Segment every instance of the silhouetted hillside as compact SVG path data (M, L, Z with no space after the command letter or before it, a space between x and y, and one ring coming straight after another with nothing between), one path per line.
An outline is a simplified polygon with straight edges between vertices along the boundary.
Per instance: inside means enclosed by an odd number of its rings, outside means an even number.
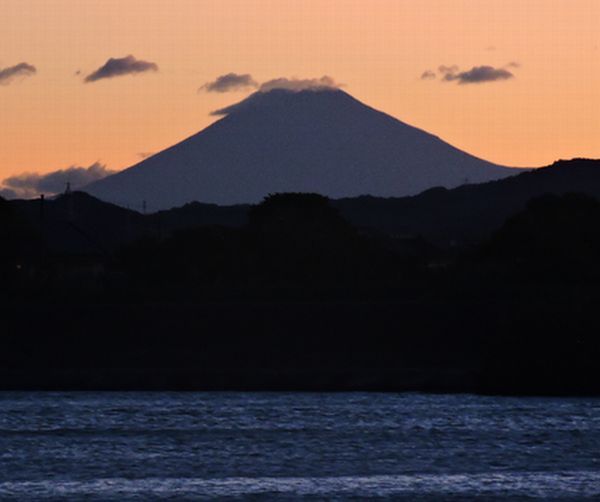
M0 197L0 265L5 271L9 269L11 270L17 266L20 266L20 262L27 259L33 255L39 245L39 235L35 229L21 213L15 209L13 205Z
M530 201L524 210L511 218L495 233L489 243L484 246L483 256L487 259L511 265L518 273L544 281L558 277L583 279L600 278L600 203L597 199L587 195L570 193L562 196L547 194Z
M82 192L72 192L53 199L19 200L11 201L11 206L29 222L43 238L45 251L49 253L72 255L106 255L125 243L140 237L144 228L143 217L138 213L100 201Z
M385 244L385 237L374 240L360 233L340 216L327 198L314 194L282 194L271 196L250 210L247 225L239 228L213 225L176 230L164 238L148 237L124 247L118 257L117 266L130 281L123 287L133 288L140 294L160 297L167 292L180 298L209 294L208 290L224 292L248 289L261 296L263 288L270 289L280 287L297 290L293 295L309 297L313 287L341 288L390 278L397 275L409 256L410 242L402 249L393 249Z
M240 227L247 223L247 214L251 206L247 205L221 206L196 202L192 202L180 207L158 212L148 215L152 228L162 228L168 232L175 230L195 227L205 225L218 225L230 227Z
M383 199L370 197L336 200L334 204L345 218L356 226L377 228L388 233L421 235L427 240L444 245L455 244L474 244L487 237L504 223L507 218L524 209L528 201L545 194L563 194L571 192L583 193L596 197L600 196L600 160L575 159L570 161L559 161L548 167L527 172L505 179L474 185L467 185L451 190L435 188L413 197Z
M165 237L175 230L207 225L241 226L246 222L248 206L221 207L209 204L191 203L179 208L147 215L99 200L83 192L72 192L53 199L39 200L14 200L6 203L43 236L47 251L60 254L104 255L113 253L117 249L142 237Z
M530 201L526 208L508 220L483 247L471 270L462 273L474 275L474 270L488 270L481 277L486 279L495 291L498 303L507 308L506 316L497 326L497 335L490 337L484 352L482 382L491 392L509 392L519 386L529 392L544 388L562 389L575 388L587 389L600 384L600 373L597 362L600 355L599 321L596 306L600 298L600 201L589 196L578 194L567 194L562 196L546 195Z

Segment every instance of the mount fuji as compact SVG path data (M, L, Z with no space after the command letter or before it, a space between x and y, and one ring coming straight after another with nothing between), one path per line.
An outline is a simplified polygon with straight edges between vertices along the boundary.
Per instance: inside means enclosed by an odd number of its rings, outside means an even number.
M150 209L165 209L195 201L226 205L257 202L270 193L289 192L315 192L334 198L368 195L387 197L413 195L436 186L451 188L467 183L479 183L517 174L520 170L497 165L472 156L452 146L435 136L397 120L360 102L342 90L325 88L296 91L280 89L254 93L239 103L216 112L223 117L205 129L175 145L152 156L129 168L88 185L84 190L101 199L121 205L140 206L144 200Z

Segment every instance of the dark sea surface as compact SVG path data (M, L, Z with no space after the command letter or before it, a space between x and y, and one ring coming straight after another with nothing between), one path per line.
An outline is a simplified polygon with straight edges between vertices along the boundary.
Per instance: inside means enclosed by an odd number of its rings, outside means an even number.
M600 398L502 398L465 395L257 393L0 393L0 500L203 500L219 498L233 500L311 499L316 500L379 499L410 500L520 500L533 498L561 500L600 499Z

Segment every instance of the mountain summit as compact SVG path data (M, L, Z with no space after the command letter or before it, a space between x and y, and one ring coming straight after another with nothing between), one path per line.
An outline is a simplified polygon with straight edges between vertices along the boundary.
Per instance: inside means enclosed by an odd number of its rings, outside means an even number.
M270 193L285 192L315 192L334 198L351 197L365 194L384 197L412 195L435 186L454 187L466 183L477 183L514 175L516 170L496 165L477 158L455 148L436 137L365 105L342 90L328 89L295 91L276 89L267 92L256 92L241 102L213 113L224 117L202 131L167 149L123 171L88 185L85 190L94 196L117 204L139 206L144 199L152 209L173 207L192 201L228 204L257 202Z

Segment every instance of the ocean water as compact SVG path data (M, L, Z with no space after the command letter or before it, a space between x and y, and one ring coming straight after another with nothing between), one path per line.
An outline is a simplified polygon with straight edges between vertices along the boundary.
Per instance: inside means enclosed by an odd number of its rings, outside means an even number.
M521 500L526 499L561 500L600 499L600 398L502 398L465 395L258 393L28 393L0 393L0 500L280 500L353 500L376 499L413 500Z

